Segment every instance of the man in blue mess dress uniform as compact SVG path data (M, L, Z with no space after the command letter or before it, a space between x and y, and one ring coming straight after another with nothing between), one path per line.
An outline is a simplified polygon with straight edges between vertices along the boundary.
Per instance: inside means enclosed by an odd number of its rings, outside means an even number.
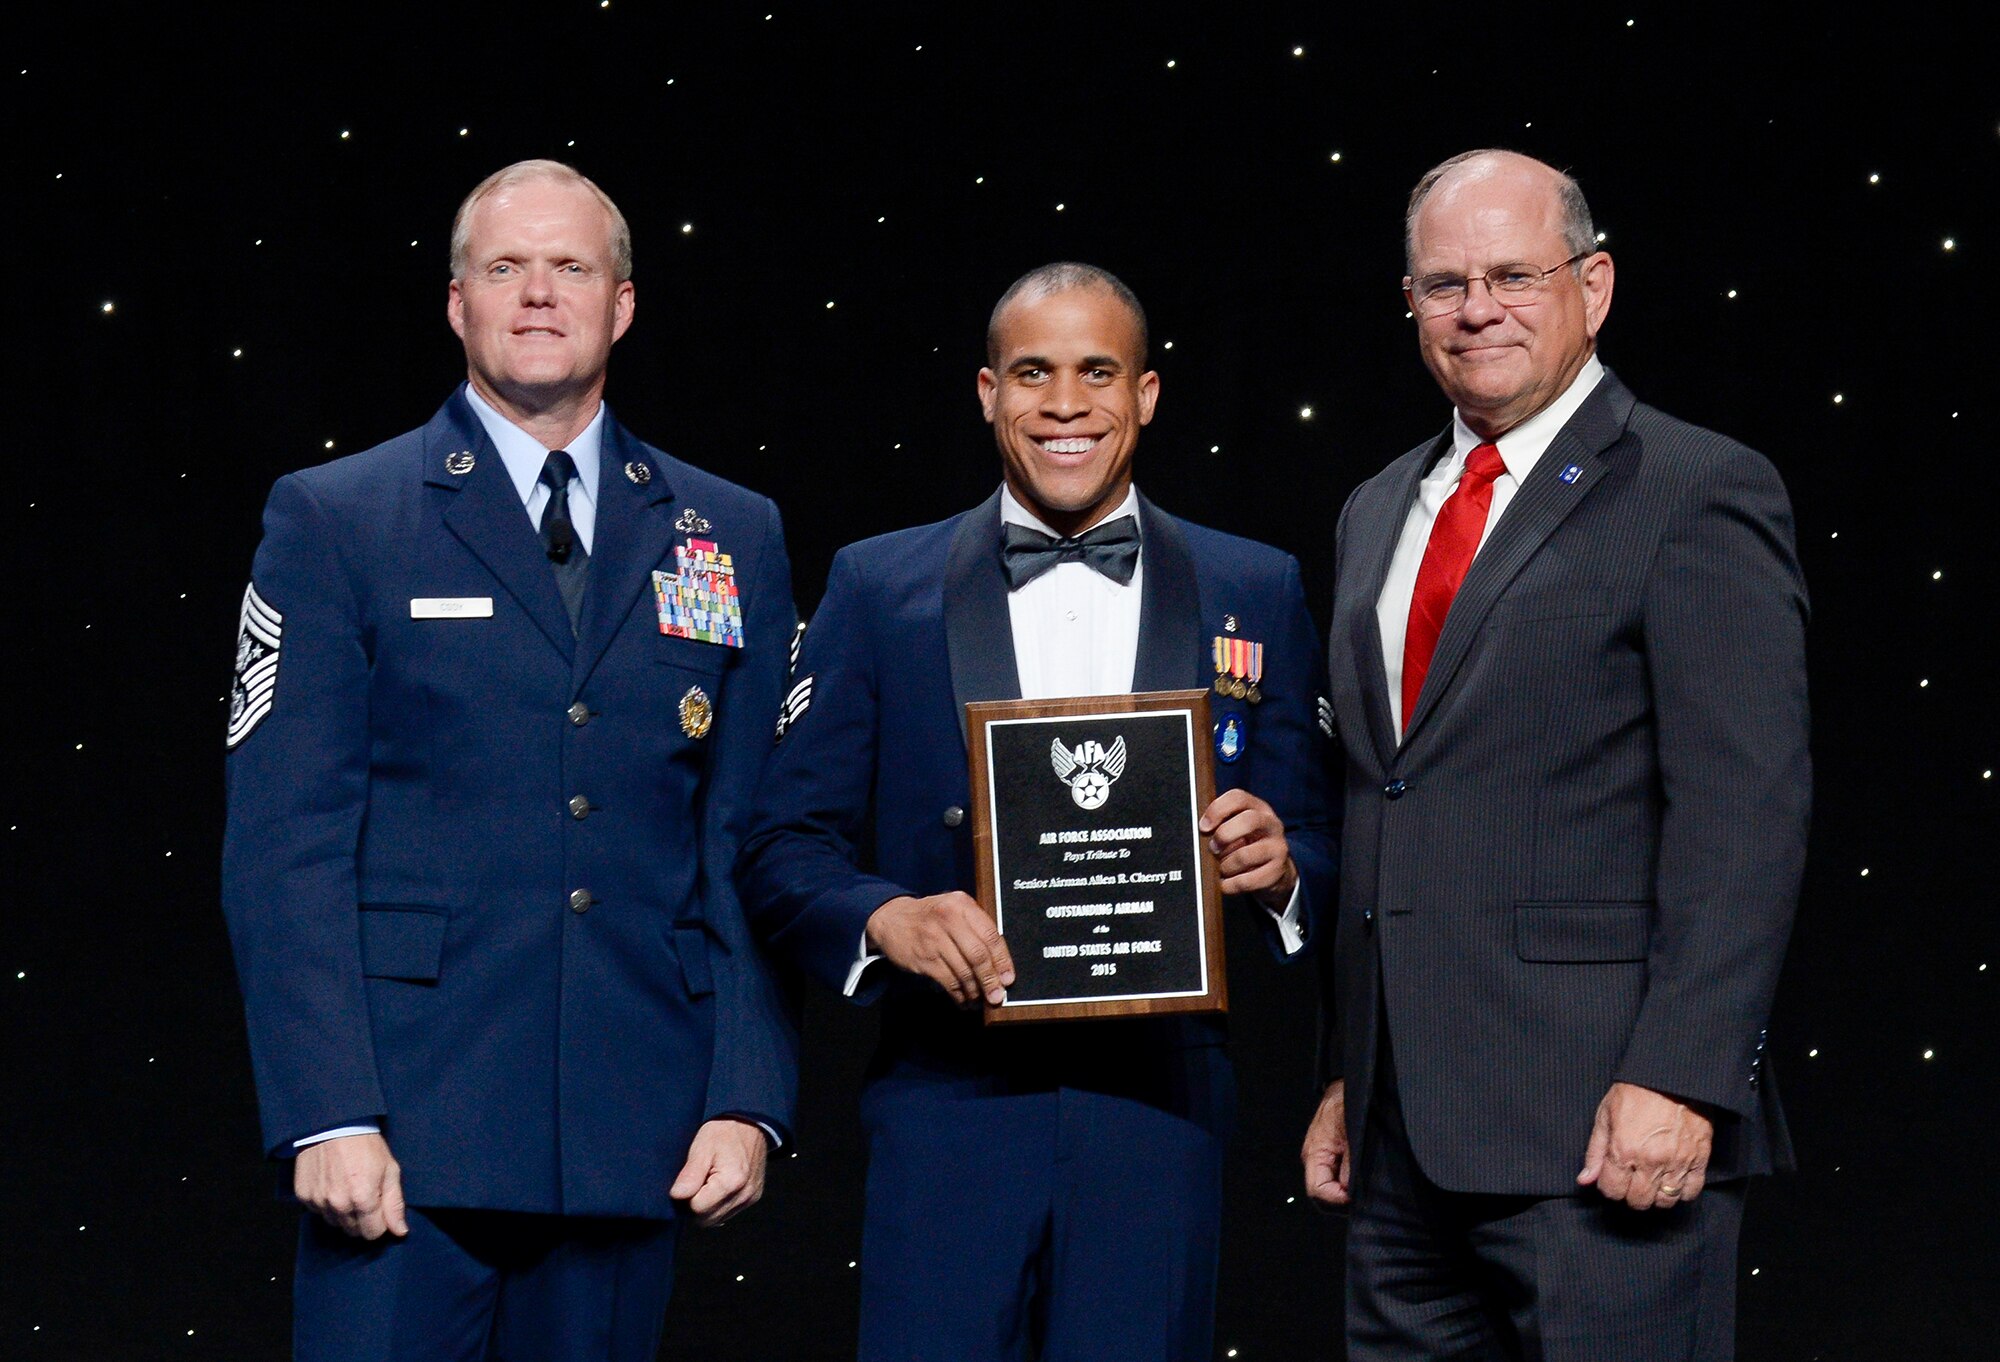
M1202 817L1227 893L1248 899L1280 955L1298 952L1332 890L1334 851L1326 817L1326 734L1319 725L1322 666L1296 563L1287 554L1165 515L1131 486L1133 448L1157 401L1159 378L1147 369L1144 312L1124 284L1096 268L1063 263L1024 276L995 307L978 392L1002 455L1005 483L986 503L953 519L850 546L837 556L781 717L781 740L742 859L744 904L770 944L855 1001L883 1000L882 1041L862 1097L870 1148L862 1270L861 1356L869 1360L1128 1359L1207 1358L1212 1337L1222 1158L1235 1100L1219 1021L1181 1016L982 1027L979 1004L999 1001L1015 976L1006 946L975 901L964 703L1201 687L1260 658L1257 705L1236 698L1216 707L1219 795Z
M303 1214L294 1294L296 1355L303 1359L653 1358L663 1324L678 1223L723 1221L759 1196L768 1146L791 1120L796 1037L747 929L729 876L784 687L794 612L779 520L772 503L662 454L624 431L601 401L608 355L633 318L629 230L597 186L557 162L524 162L494 174L468 197L454 226L449 319L465 345L470 379L420 431L277 482L244 604L230 722L224 899L243 988L266 1150L287 1161Z

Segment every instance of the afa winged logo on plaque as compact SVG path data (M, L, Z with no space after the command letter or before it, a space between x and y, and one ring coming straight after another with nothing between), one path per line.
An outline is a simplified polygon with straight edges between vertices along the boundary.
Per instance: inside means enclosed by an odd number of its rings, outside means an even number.
M1112 783L1117 780L1125 768L1127 753L1124 737L1119 735L1108 750L1093 738L1079 744L1072 753L1059 739L1052 740L1051 753L1052 765L1057 778L1070 787L1075 804L1086 810L1096 810L1106 804Z

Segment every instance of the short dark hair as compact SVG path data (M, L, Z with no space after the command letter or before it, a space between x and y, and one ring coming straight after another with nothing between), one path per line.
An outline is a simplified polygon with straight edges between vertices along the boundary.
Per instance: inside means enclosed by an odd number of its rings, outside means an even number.
M997 368L1000 362L998 330L1002 314L1016 300L1025 296L1042 297L1077 289L1099 289L1110 292L1131 314L1138 332L1139 348L1136 361L1140 370L1145 370L1149 353L1149 332L1145 311L1134 292L1115 275L1099 267L1079 262L1055 262L1040 267L1021 276L1003 293L990 314L986 337L988 365Z
M1530 157L1502 148L1484 148L1458 154L1434 166L1421 177L1411 194L1406 211L1405 226L1406 273L1413 269L1415 225L1419 212L1439 183L1452 172L1471 162L1495 156L1518 156L1544 166L1556 176L1560 217L1559 228L1567 248L1574 255L1587 254L1597 249L1598 239L1589 207L1579 184L1571 175Z

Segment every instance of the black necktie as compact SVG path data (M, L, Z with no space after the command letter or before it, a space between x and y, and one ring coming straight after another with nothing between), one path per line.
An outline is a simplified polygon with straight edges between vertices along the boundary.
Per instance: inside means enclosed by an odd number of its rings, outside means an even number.
M1120 585L1130 585L1141 546L1136 518L1127 514L1103 523L1076 537L1054 538L1031 527L1010 523L1004 525L1003 567L1011 590L1016 590L1063 562L1081 562Z
M588 554L577 535L570 517L568 485L578 475L573 459L565 450L549 451L539 480L550 492L540 523L540 538L554 570L559 590L575 633L579 626Z

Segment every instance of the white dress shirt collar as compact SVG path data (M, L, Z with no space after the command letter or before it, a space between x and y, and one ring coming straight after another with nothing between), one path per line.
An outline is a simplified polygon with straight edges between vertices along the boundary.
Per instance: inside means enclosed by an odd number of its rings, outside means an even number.
M1024 506L1014 495L1010 487L1003 482L1001 493L1001 520L1003 524L1018 524L1035 529L1054 538L1062 538L1062 535ZM1137 518L1138 504L1136 484L1129 485L1126 497L1116 509L1096 524L1103 525L1125 514Z
M1517 484L1522 483L1555 437L1601 380L1605 371L1601 362L1593 352L1563 393L1546 407L1493 441L1509 474ZM1487 441L1472 431L1455 408L1453 420L1453 458L1461 467L1472 450Z

